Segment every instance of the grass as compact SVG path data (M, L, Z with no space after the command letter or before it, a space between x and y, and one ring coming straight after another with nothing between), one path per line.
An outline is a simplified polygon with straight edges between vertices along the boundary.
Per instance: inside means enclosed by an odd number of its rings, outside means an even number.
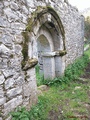
M89 56L90 58L90 49L86 51L85 50L85 54Z
M39 70L40 69L38 65L34 68L36 69L36 74L37 86L39 86L43 84L44 84L44 75L40 75Z
M83 115L88 116L88 112L86 106L85 108L85 104L90 102L87 92L89 90L86 88L90 86L90 82L86 87L86 84L78 84L77 81L73 81L67 84L64 84L63 82L63 88L60 84L57 88L57 86L51 86L49 90L47 91L49 92L44 92L43 94L38 97L38 101L37 105L32 107L31 111L28 111L28 114L26 114L28 117L28 119L18 119L20 117L17 117L17 119L15 119L14 118L16 114L17 113L12 114L13 118L12 120L49 120L49 118L53 118L51 119L53 120L54 115L55 117L56 115L58 119L56 120L69 120L71 116ZM77 86L82 88L79 89L76 89ZM74 120L73 118L72 120ZM78 120L77 118L76 120Z
M89 115L89 111L87 105L90 104L89 96L88 91L90 88L90 81L88 81L88 83L83 84L79 82L78 82L77 78L82 74L84 69L89 61L90 61L86 55L89 55L89 51L86 51L84 56L77 60L71 65L68 66L63 77L54 79L55 80L48 82L44 82L51 87L50 88L48 91L49 92L44 92L39 96L38 97L38 102L36 106L32 106L31 110L30 111L26 111L25 108L23 108L16 110L16 112L11 113L12 115L12 120L81 120L81 117L85 117L86 120L88 120L87 116Z

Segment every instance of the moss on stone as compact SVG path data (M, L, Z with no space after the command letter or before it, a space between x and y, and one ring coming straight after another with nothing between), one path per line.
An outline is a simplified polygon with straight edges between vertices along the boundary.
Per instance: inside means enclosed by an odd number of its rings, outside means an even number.
M31 14L33 16L30 18L28 18L28 23L26 29L26 31L33 32L33 28L35 25L36 23L37 25L37 20L39 20L39 19L43 14L50 13L54 18L57 22L60 30L59 32L61 32L63 40L64 50L66 50L65 43L65 33L64 28L61 21L59 16L55 10L50 6L44 6L46 7L38 6L36 10Z
M24 38L24 40L22 46L22 52L23 56L22 67L24 67L25 63L26 60L27 62L28 58L28 43L29 37L28 36L28 32L22 32L22 34Z
M45 8L46 7L38 6L36 10L32 13L31 14L32 17L27 19L29 20L27 21L28 23L26 29L26 31L32 32L33 30L33 28L37 21L39 17L39 15Z
M59 53L60 56L65 56L63 55L67 54L66 50L60 50Z
M38 60L34 58L32 59L28 59L25 63L24 68L23 66L23 70L27 70L35 66L38 62Z
M26 22L28 22L25 32L22 33L22 34L24 38L23 47L22 51L23 57L22 66L24 67L26 63L25 61L29 60L28 59L28 40L29 40L28 36L28 32L33 32L33 30L34 26L38 23L37 22L41 17L43 15L47 13L50 13L54 18L58 24L59 28L60 31L58 32L61 32L63 39L64 51L59 53L61 57L62 56L66 54L65 49L66 51L65 44L65 33L64 28L61 21L59 16L55 10L50 6L44 6L46 7L38 6L36 10L32 13L31 14L32 17L27 19L29 20Z

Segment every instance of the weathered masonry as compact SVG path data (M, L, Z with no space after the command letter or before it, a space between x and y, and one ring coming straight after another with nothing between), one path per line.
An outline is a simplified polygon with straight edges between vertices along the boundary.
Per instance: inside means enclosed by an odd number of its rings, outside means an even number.
M84 21L83 17L79 14L78 10L70 5L67 0L10 0L0 0L0 116L0 120L7 120L7 116L9 112L15 109L16 107L21 106L26 106L28 110L31 106L31 105L37 102L37 88L35 72L35 66L37 63L40 67L40 73L43 74L45 79L50 78L52 79L59 76L63 74L65 69L67 65L71 63L77 58L83 55L84 32Z

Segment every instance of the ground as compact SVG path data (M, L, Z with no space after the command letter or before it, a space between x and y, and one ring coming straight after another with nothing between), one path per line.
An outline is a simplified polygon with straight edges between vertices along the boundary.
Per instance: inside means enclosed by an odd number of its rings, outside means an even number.
M62 99L61 102L59 106L58 105L58 110L56 111L52 109L49 113L49 118L47 119L52 120L90 120L90 100L89 102L90 96L90 62L87 67L86 67L84 71L85 71L83 75L81 75L79 79L75 81L71 82L72 83L68 85L70 85L68 90L68 94L67 92L67 88L66 90L66 94L64 95L63 93L63 95L65 99L64 98L62 102ZM65 92L65 90L62 90L60 94L62 95L63 92ZM73 83L73 88L72 86Z
M73 67L70 66L70 69L67 69L67 71L69 74L68 78L69 79L65 79L65 77L63 77L64 79L55 78L57 79L55 80L65 80L61 82L60 82L54 81L56 82L51 81L49 82L54 84L52 84L42 85L38 87L38 100L37 104L30 109L30 111L26 111L22 109L22 111L20 110L13 114L13 118L12 120L90 120L90 64L89 59L87 60L84 55L84 57L76 62L78 64L73 64ZM82 69L81 68L80 66L85 64L83 63L88 61L89 62L88 65L86 63L85 66L82 68L86 68L84 70L78 71L78 68ZM79 74L79 78L74 75L77 73ZM72 79L72 75L73 73L74 79ZM90 51L87 51L88 54L90 54ZM68 75L68 74L66 74L64 75ZM67 80L67 82L65 81ZM72 72L71 71L72 69ZM26 116L26 119L25 118Z

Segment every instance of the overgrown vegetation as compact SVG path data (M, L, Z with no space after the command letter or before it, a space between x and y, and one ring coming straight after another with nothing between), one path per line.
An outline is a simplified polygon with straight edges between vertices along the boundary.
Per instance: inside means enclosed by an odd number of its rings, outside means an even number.
M90 16L87 16L85 19L85 38L88 40L86 42L90 44Z
M90 88L90 82L89 80L87 84L83 84L79 81L77 79L84 71L85 66L87 66L87 63L90 62L87 55L88 51L87 51L84 56L75 61L73 64L68 66L63 77L54 79L54 81L48 82L46 84L51 86L48 92L43 92L43 94L38 97L38 102L36 106L32 106L31 110L27 112L25 108L18 108L15 112L11 113L12 117L12 120L79 120L81 119L80 116L78 118L78 114L79 116L80 114L83 118L88 119L89 112L88 109L87 105L90 104L89 96L88 95L88 91ZM39 69L38 67L37 69Z
M61 78L56 78L52 80L45 80L44 81L43 76L40 76L39 71L39 66L38 69L35 71L37 71L36 74L37 78L37 82L38 86L42 84L45 84L50 86L53 85L58 85L63 83L67 83L72 80L76 80L83 72L82 70L84 69L88 62L88 57L89 51L87 51L85 55L80 58L76 60L75 61L73 64L69 65L65 71L64 76L60 77Z
M86 52L85 50L85 54L90 57L90 47Z
M41 76L39 71L40 69L39 65L36 65L35 70L36 68L36 74L37 86L39 86L43 84L44 84L44 75L42 74Z

